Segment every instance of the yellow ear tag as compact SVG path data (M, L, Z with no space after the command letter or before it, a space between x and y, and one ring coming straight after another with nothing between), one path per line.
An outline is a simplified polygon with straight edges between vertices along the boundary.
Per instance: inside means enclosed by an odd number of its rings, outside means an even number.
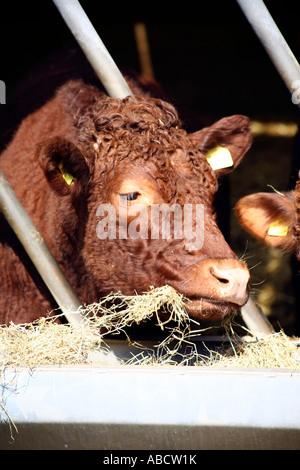
M268 235L271 236L278 236L283 237L287 235L288 231L288 226L279 221L274 221L276 222L271 223L268 230Z
M206 155L206 158L213 170L217 170L227 168L233 166L233 162L230 151L226 148L221 146L216 146L209 150Z
M71 184L74 178L72 175L66 172L64 172L63 168L63 164L61 161L58 166L59 169L62 175L64 180L65 180L68 185L72 185Z

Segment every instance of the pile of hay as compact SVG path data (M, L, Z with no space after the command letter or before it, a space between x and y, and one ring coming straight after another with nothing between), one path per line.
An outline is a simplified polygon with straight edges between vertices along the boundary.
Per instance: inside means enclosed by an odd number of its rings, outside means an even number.
M84 319L79 326L62 324L57 321L61 315L55 315L47 317L43 317L35 322L18 325L12 323L8 326L0 325L0 372L7 366L35 367L43 365L78 364L92 364L96 356L97 363L111 363L111 357L108 346L105 341L108 335L118 335L122 332L126 335L130 344L130 339L125 330L133 324L139 324L156 316L159 329L165 329L170 322L176 325L172 330L171 337L174 331L186 329L190 322L184 306L184 298L171 287L166 286L161 288L153 289L143 295L125 296L118 294L111 294L104 298L98 303L91 304L84 308L78 309ZM167 320L161 320L157 314L162 309L166 315ZM136 354L141 355L138 349Z
M201 346L203 351L199 352L199 339L197 344L193 341L195 336L200 337L208 328L201 328L199 323L189 318L185 308L185 298L169 286L153 289L143 295L125 296L118 294L111 294L100 301L79 310L85 320L78 326L57 323L58 315L40 319L30 324L0 326L0 374L7 367L25 367L32 368L45 365L82 364L110 365L114 364L145 365L186 365L239 368L287 368L295 370L300 368L300 347L282 332L272 334L259 340L253 339L249 342L234 333L233 321L224 325L225 337L228 347L210 351L206 343ZM154 347L148 348L143 345L132 344L128 335L131 325L144 322L155 317L159 329L165 331L165 338ZM114 337L123 331L129 345L135 349L129 360L116 358L110 349L107 336ZM158 315L162 310L165 314L165 322Z
M231 344L231 349L223 354L214 351L210 351L210 355L205 365L212 367L225 368L255 368L274 369L278 368L287 369L294 371L300 370L300 341L289 337L282 331L267 335L260 339L236 338Z

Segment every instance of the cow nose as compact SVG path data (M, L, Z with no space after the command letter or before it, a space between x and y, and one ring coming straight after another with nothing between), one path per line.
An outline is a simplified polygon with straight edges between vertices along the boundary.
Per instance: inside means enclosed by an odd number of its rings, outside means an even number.
M225 301L234 303L240 306L244 305L248 297L248 288L250 277L248 269L242 265L234 267L228 266L227 267L226 263L221 267L214 264L210 267L210 274L214 279L210 278L213 282L218 293L218 297Z

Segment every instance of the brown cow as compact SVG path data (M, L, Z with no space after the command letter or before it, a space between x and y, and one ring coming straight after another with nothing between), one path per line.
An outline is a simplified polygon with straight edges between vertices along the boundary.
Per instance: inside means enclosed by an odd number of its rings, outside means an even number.
M249 289L249 272L245 264L237 258L225 241L217 226L213 209L213 198L218 186L217 177L236 167L251 144L248 117L232 116L190 135L182 128L174 106L141 91L137 83L129 82L137 99L126 98L121 100L109 98L96 87L76 79L63 85L52 99L22 122L14 138L0 158L0 167L83 303L98 301L100 297L112 291L120 291L125 295L144 292L151 286L171 285L189 298L187 308L194 317L217 319L229 314L247 301ZM2 216L0 240L0 322L13 320L15 323L34 320L56 307L51 297ZM140 213L149 214L150 209L164 204L183 208L187 205L203 208L202 247L187 245L185 234L178 238L173 232L167 237L149 237L120 236L120 230L111 237L100 228L107 214L100 209L111 207L115 210L118 230L122 220L133 224ZM232 168L213 171L203 154L216 143L231 151ZM198 228L193 211L192 229ZM175 225L175 213L169 227Z
M257 193L243 197L236 205L236 211L241 224L244 228L261 241L270 246L278 247L284 250L296 252L295 253L300 262L300 179L299 179L294 190L283 193Z

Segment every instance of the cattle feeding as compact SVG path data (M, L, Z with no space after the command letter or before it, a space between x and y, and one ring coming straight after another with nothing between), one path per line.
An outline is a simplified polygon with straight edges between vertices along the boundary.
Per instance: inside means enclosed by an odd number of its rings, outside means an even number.
M120 99L109 98L97 87L79 80L72 80L64 84L47 103L24 119L11 142L0 157L0 168L21 201L82 303L88 304L113 291L128 295L145 292L152 286L157 287L168 284L187 297L187 309L190 315L198 318L219 319L245 304L249 295L249 272L245 263L239 260L225 241L217 225L213 205L213 199L218 187L218 178L237 167L251 143L249 119L240 115L223 118L211 126L190 134L184 130L174 106L143 91L137 82L127 78L135 97ZM0 319L1 323L33 321L55 308L55 303L2 215L0 241ZM114 238L98 232L105 213L98 209L108 204L115 209L117 230L125 219L128 225L134 223L141 213L149 214L152 206L202 207L203 220L201 246L195 247L186 243L185 231L178 237L171 230L167 237L153 236L149 227L148 236L120 236L118 229ZM231 167L213 170L204 155L216 144L230 151L232 162ZM190 224L194 235L198 229L194 214ZM171 212L171 229L175 218Z
M277 192L271 193L257 193L246 196L239 200L236 206L236 212L242 226L252 235L267 245L280 248L285 251L293 251L300 262L300 178L296 183L295 189L282 193Z

